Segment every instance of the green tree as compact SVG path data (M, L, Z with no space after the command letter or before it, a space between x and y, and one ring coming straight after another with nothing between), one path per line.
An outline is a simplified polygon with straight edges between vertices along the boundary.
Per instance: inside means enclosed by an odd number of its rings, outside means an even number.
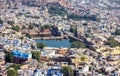
M8 68L7 75L8 76L17 76L17 72L14 68L10 68L9 70Z
M115 37L111 37L108 39L108 43L107 44L111 47L120 46L120 44L113 38Z
M3 21L0 17L0 24L3 24Z
M45 30L45 26L41 26L41 31L43 32Z
M77 31L75 27L71 27L70 29L70 33L71 32L75 34Z
M37 48L42 49L47 45L43 43L37 43Z
M51 57L49 57L49 61L53 61L53 58Z
M63 76L73 76L74 72L73 74L73 69L72 68L68 66L65 66L61 68L61 72L63 73Z
M30 23L29 28L29 29L33 29L34 27L34 23Z
M51 28L50 25L46 24L45 26L44 24L45 29L50 29Z
M97 15L85 15L83 16L75 14L69 14L68 17L68 19L77 20L75 21L79 20L83 20L81 19L92 21L99 21L99 19Z
M23 25L22 29L26 29L25 25L24 27Z
M90 33L85 33L85 35L86 37L90 37Z
M81 61L85 61L86 57L84 56L82 56L81 59Z
M22 37L19 37L19 39L23 40L24 39L23 35Z
M5 57L5 61L8 62L13 62L13 54L10 52L8 52Z
M55 3L50 3L52 4L48 4L48 12L52 15L56 15L63 16L67 15L67 12L64 7L59 4Z
M30 52L32 53L32 58L35 59L39 61L40 59L41 54L40 51L34 51Z
M20 27L18 26L12 26L12 29L18 32L20 29Z
M85 48L87 46L82 42L76 41L71 44L71 48Z
M14 64L8 67L10 69L11 68L15 68L13 69L17 71L19 69L21 69L19 68L23 65L21 64Z
M26 37L31 38L33 37L28 33L26 33Z
M87 26L89 24L86 22L81 25Z
M120 29L116 29L115 33L116 35L120 35Z
M91 33L91 29L90 29L86 31L89 33Z
M13 21L7 21L8 24L12 25L16 22Z

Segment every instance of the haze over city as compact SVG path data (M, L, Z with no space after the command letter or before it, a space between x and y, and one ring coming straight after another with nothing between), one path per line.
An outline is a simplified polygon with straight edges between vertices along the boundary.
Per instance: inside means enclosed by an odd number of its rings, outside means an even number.
M120 0L0 0L0 76L120 76Z

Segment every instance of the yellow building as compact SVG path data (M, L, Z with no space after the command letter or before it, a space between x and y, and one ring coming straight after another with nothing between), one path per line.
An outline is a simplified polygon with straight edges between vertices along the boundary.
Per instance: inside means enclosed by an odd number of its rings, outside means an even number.
M96 51L99 52L103 52L108 49L110 49L110 47L108 47L104 46L104 47L97 48Z
M118 46L114 48L112 48L111 54L114 55L120 55L120 47Z
M108 54L115 55L120 55L120 46L118 46L113 48L107 47L102 47L98 49L96 49L96 51L102 53L103 56L107 56Z
M84 55L79 56L77 55L73 57L71 57L71 63L75 65L77 67L78 67L80 62L88 62L88 60L89 60L87 56L82 56Z

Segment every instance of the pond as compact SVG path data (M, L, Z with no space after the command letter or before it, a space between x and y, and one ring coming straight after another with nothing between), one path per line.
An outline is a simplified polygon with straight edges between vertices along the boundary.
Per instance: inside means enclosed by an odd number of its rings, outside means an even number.
M65 39L57 40L55 39L43 40L36 39L36 41L35 39L36 43L42 43L46 44L47 47L55 47L59 48L62 47L69 48L71 44L70 39Z

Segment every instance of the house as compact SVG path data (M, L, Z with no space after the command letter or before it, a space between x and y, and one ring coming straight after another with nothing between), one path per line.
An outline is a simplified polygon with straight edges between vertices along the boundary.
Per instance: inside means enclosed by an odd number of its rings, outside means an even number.
M44 56L52 57L56 55L55 54L56 50L51 50L53 49L49 50L46 49L46 50L41 51L41 55Z
M43 37L50 37L51 36L51 32L50 29L43 29L45 30L41 30L38 32L38 36Z
M80 59L76 56L78 55L71 55L70 58L70 64L75 66L76 67L80 66L79 65Z
M4 47L1 43L0 45L0 51L1 53L4 49Z
M53 68L49 68L46 72L46 76L63 76L63 73L60 72L60 68L58 67L51 67Z
M66 56L65 57L63 56L64 57L59 57L53 58L53 61L59 63L60 63L61 66L65 66L69 65L70 61L70 58Z
M81 66L80 66L76 69L75 70L75 76L85 76L83 75L88 76L89 70L89 66L85 64ZM90 74L90 76L91 76L91 75Z
M20 69L17 71L18 75L16 76L33 76L33 70L29 69L24 69L26 70Z
M25 62L24 65L22 65L18 71L16 72L18 72L18 76L33 76L34 74L34 72L38 64L38 61L34 59L30 59L32 60L29 62Z
M69 50L65 48L60 48L62 49L58 49L56 52L56 54L60 54L65 55L69 52Z
M102 47L96 50L98 52L102 53L103 56L106 56L110 54L113 55L119 55L120 53L120 47L118 46L113 48L107 47Z
M6 66L2 65L0 65L0 76L7 76L6 73Z
M120 55L120 47L118 46L113 48L112 49L111 54L114 55Z
M44 70L36 69L35 69L33 73L33 76L44 76L45 72Z
M42 29L40 30L33 31L27 32L34 37L50 37L51 35L52 34L50 29L43 29L45 30Z
M0 65L5 64L5 53L4 52L0 52Z
M30 53L20 52L20 50L14 50L13 52L12 50L13 58L13 62L16 63L25 63L26 61L30 61L32 58L32 54Z

